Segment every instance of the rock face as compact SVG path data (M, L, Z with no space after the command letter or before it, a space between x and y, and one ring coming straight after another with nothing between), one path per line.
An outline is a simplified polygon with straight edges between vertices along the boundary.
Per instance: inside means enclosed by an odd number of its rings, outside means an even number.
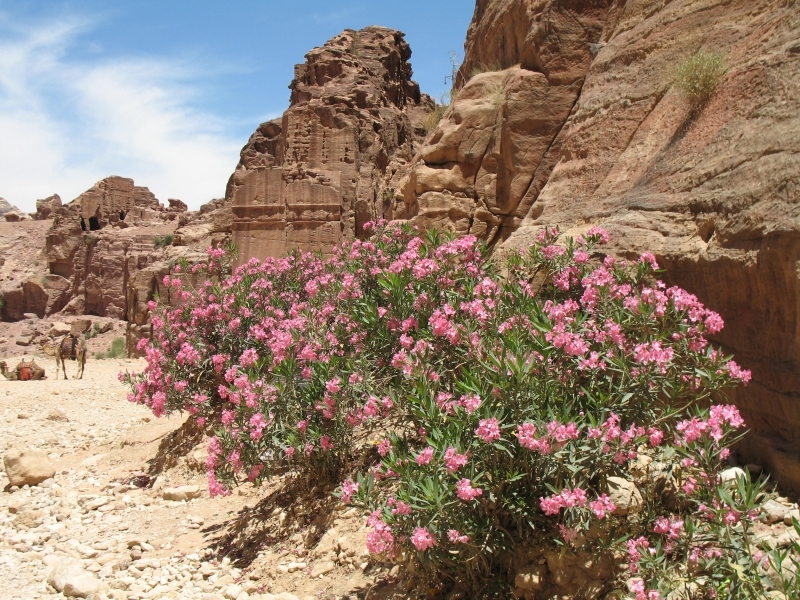
M800 61L800 14L795 1L697 0L622 2L599 0L478 0L460 78L465 84L438 127L399 182L394 207L397 217L479 235L499 245L499 254L528 245L541 227L556 225L573 235L596 223L612 232L613 252L624 257L651 250L667 270L668 283L686 287L727 320L727 327L715 340L753 372L754 381L734 397L755 434L741 449L771 469L781 482L800 489L800 462L788 460L800 443L800 289L796 266L800 257ZM676 66L698 49L723 54L728 70L707 105L694 111L673 83ZM484 69L507 69L474 75Z
M479 1L469 30L464 63L457 79L462 88L454 93L451 107L413 162L410 171L398 182L393 216L462 233L470 233L492 242L506 237L521 224L553 167L551 147L577 100L592 59L591 49L600 39L608 9L605 2L529 2L501 0L492 2Z
M37 211L33 217L37 220L43 220L51 218L53 213L62 206L61 198L57 193L47 198L38 200L36 202Z
M46 291L56 291L44 295L44 314L52 314L63 310L68 314L89 314L123 319L127 317L127 283L136 272L161 259L165 252L157 247L156 238L172 235L178 223L178 216L186 212L185 203L174 199L166 209L146 187L135 186L133 180L120 177L109 177L99 182L89 190L67 205L53 211L53 224L46 237L46 254L50 274Z
M228 185L227 196L233 210L232 239L241 252L242 260L253 257L277 256L292 248L328 251L343 238L358 236L365 221L390 215L389 196L385 195L386 182L396 170L413 156L415 136L423 132L412 124L420 120L430 101L422 98L417 84L411 80L410 49L400 32L379 27L369 27L359 31L348 30L307 54L305 64L296 66L290 106L281 119L261 124L242 151L240 162Z

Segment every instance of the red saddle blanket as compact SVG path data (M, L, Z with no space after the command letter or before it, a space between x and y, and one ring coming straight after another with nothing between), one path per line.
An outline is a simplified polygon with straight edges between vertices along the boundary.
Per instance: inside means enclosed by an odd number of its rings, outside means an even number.
M76 360L77 348L77 340L70 336L68 336L62 340L61 345L61 356L65 359Z
M34 371L32 367L25 366L19 368L18 371L19 381L27 381L32 379Z

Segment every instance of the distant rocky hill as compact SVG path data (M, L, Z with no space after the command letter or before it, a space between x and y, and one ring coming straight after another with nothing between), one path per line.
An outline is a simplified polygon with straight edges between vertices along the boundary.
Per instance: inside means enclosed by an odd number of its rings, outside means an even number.
M6 212L15 211L19 211L19 209L13 205L11 205L8 201L3 198L0 198L0 216L5 214Z

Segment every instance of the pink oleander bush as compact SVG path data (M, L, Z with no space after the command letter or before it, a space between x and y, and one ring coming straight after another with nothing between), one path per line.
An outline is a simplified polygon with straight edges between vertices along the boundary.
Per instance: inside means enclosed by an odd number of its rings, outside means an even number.
M630 598L654 600L684 586L689 597L757 597L766 582L748 537L764 491L750 480L719 481L733 442L744 423L735 407L724 404L724 391L750 379L750 374L710 345L705 337L721 330L724 321L685 290L660 283L655 258L648 253L633 263L598 254L608 235L596 228L577 240L562 239L556 230L545 230L526 254L513 256L498 270L475 237L454 238L379 222L370 240L356 240L338 248L330 259L298 251L280 259L252 260L230 274L222 250L211 249L208 263L192 266L192 278L204 280L196 289L183 290L180 279L164 280L183 300L178 308L153 307L154 340L142 343L148 360L144 373L127 375L133 399L161 415L177 410L220 423L209 445L208 465L211 494L223 494L243 479L258 482L287 469L318 481L341 481L341 499L369 509L368 550L477 591L503 569L509 555L532 539L547 539L569 551L595 548L625 557ZM629 512L615 504L615 486L621 481L638 484L645 505Z

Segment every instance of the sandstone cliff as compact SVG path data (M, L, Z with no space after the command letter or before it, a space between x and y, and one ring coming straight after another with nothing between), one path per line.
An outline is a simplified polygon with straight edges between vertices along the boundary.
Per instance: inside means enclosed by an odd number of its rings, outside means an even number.
M800 288L797 271L800 247L800 11L794 0L673 0L606 1L602 0L478 0L460 75L463 86L442 121L399 181L394 207L398 217L480 235L497 244L499 254L527 245L542 226L558 225L572 235L598 223L612 232L615 253L627 256L649 249L667 270L668 283L686 287L728 320L717 340L753 372L754 381L735 398L756 434L742 447L748 456L769 465L780 481L800 488L797 448L800 441ZM708 103L695 112L673 84L678 63L700 49L724 55L728 70Z
M420 94L418 85L411 80L410 49L401 32L379 27L369 27L359 31L348 30L308 53L304 64L296 66L289 107L281 119L261 124L242 151L240 162L228 184L227 199L232 205L232 238L244 257L277 256L294 247L327 251L344 238L358 235L364 222L389 215L391 194L385 194L387 180L412 157L423 132L418 123L433 104Z

